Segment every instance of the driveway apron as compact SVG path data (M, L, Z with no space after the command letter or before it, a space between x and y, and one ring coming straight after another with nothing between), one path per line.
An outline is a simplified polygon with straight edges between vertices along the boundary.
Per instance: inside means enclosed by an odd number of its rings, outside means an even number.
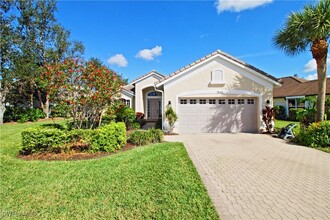
M188 135L166 136L164 140L183 142L189 155L193 162L222 220L233 219L330 219L330 154L306 147L290 144L283 140L260 134L242 134L198 134Z

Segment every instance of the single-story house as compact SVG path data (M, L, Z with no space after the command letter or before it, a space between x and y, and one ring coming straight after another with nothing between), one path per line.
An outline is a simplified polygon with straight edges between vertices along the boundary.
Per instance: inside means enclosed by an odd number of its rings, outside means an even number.
M279 78L279 82L281 82L282 86L274 88L273 94L274 102L274 106L279 105L285 107L286 115L289 116L289 110L292 108L309 108L311 103L307 102L300 102L299 100L308 96L316 96L318 92L318 80L308 80L291 76L287 77ZM330 95L330 78L327 79L326 95Z
M268 102L272 105L273 101L273 88L281 85L276 78L257 68L237 59L224 52L218 50L178 70L167 76L161 74L154 70L134 80L128 85L124 87L122 94L122 99L137 112L143 112L147 120L153 120L162 119L164 129L168 128L164 115L164 110L170 104L178 116L178 120L175 126L174 132L183 133L235 132L258 132L263 127L262 116L262 110Z

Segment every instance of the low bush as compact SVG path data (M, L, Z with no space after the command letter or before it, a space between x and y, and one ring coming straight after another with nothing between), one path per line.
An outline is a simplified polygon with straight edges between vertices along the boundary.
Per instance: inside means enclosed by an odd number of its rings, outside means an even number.
M108 125L103 126L98 129L95 129L93 135L92 133L91 142L91 151L93 152L102 151L109 152L113 152L117 150L122 148L126 143L126 127L124 123L123 122L115 123L113 122Z
M151 128L153 129L145 130L137 130L130 133L127 141L134 145L140 146L149 144L150 143L158 143L163 141L163 131L159 129L157 129Z
M287 118L285 110L285 107L280 105L276 105L278 106L274 106L275 112L275 119L282 120L286 119Z
M129 129L130 130L136 130L141 128L140 123L136 122L132 122L131 124L130 122Z
M307 128L305 127L301 127L300 131L295 140L295 142L299 143L300 144L312 147L329 147L330 145L330 121L322 121L324 122L317 123L313 123L309 126Z
M41 126L36 128L30 128L23 131L21 135L22 137L22 146L20 154L29 154L39 152L50 152L54 153L67 152L74 150L93 152L101 151L110 152L120 149L126 144L126 128L124 123L115 123L113 122L96 130L86 129L80 129L66 130L61 128Z
M55 152L57 153L63 150L60 149L66 146L67 141L67 137L64 131L58 129L52 128L43 128L40 127L36 128L30 128L25 130L21 132L22 140L22 145L23 147L20 152L22 154L29 154L39 152Z
M288 120L293 121L298 121L297 114L300 110L301 111L302 108L293 108L289 109L289 115Z
M41 109L37 108L31 108L13 107L7 107L5 112L4 115L4 122L16 121L20 123L24 123L28 121L32 121L33 122L37 121L42 118L44 118L47 116L46 115Z

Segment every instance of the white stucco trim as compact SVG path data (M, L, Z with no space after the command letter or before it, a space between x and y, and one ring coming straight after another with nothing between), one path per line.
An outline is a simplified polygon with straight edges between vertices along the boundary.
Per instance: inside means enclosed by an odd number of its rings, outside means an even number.
M286 111L286 115L289 116L289 105L288 100L291 99L296 99L305 98L305 96L287 96L289 97L285 97L286 103L286 107L285 105ZM306 106L306 101L305 103L305 108Z
M187 91L176 95L176 101L175 99L176 105L176 109L175 109L179 116L179 103L180 105L179 99L180 97L191 96L198 98L198 95L212 95L217 94L230 95L234 95L234 97L240 95L247 95L247 97L251 97L259 99L257 100L259 104L258 108L259 122L259 130L263 128L262 113L263 106L264 100L262 100L262 94L244 90L221 90L217 89L219 90L197 90ZM175 125L175 127L179 125L178 121Z
M210 57L204 60L197 64L193 65L192 66L173 76L155 85L158 87L165 84L169 85L173 83L177 83L181 80L176 80L177 78L180 79L185 78L181 76L184 75L186 76L188 72L192 72L196 69L213 61L218 58L224 60L233 65L251 74L242 74L244 71L240 71L238 72L249 78L254 81L258 82L259 84L263 85L268 88L272 88L274 86L272 85L281 86L281 84L271 79L252 69L235 61L224 56L220 54L216 54L216 55Z
M134 97L134 93L126 90L124 89L122 89L121 93L131 98Z
M153 75L159 80L164 78L164 76L158 73L153 70L153 71L146 75L131 82L130 85L135 84Z

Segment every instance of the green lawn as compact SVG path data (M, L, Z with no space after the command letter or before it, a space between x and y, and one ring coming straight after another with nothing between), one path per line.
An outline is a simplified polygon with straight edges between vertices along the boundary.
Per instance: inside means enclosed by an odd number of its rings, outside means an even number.
M118 153L118 154L98 159L75 161L26 161L16 158L20 144L20 133L22 129L40 124L40 123L28 124L1 125L1 150L0 154L1 166L1 186L0 199L2 217L18 218L23 216L42 219L160 219L218 219L218 216L197 172L188 156L184 146L180 143L165 143L136 148L130 151Z
M300 123L296 121L291 121L281 120L277 120L276 118L275 123L275 131L278 132L284 127L291 123L293 123L297 125L293 130L293 131L295 135L299 133L300 125Z

